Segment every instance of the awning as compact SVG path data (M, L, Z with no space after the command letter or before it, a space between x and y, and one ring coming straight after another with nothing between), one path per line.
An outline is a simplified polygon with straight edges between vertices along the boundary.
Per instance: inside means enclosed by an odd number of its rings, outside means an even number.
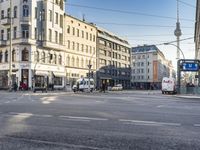
M48 76L49 75L48 71L38 71L38 70L34 73L37 75Z
M65 77L66 75L66 73L64 72L53 72L54 76L57 77Z

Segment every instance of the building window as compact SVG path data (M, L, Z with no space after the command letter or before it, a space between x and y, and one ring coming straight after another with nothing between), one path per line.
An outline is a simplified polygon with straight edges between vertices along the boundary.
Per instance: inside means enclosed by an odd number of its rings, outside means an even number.
M55 42L58 43L58 33L59 32L55 31Z
M50 16L49 21L52 22L52 10L49 10L49 18Z
M58 24L58 13L55 13L55 17L56 17L55 23Z
M8 28L7 31L7 40L11 39L10 38L10 28Z
M72 49L75 50L75 42L72 42Z
M51 55L52 54L48 53L48 63L51 63Z
M5 62L8 62L8 51L6 49L5 56Z
M29 26L27 25L23 25L21 26L22 32L22 38L29 38Z
M82 57L81 62L81 66L83 69L84 65L84 61Z
M1 39L3 42L4 38L4 30L1 30Z
M60 54L58 60L60 66L62 63L62 56Z
M38 62L39 62L39 52L37 51L36 50L35 54L34 58L35 56L35 61Z
M2 10L1 13L1 19L4 19L4 10Z
M42 60L41 59L42 63L45 63L45 52L42 52L42 56L41 58Z
M67 46L68 44L68 49L70 49L70 41L68 39Z
M35 28L35 38L36 40L38 36L37 32L37 28Z
M76 63L76 67L79 67L79 58L77 56Z
M70 26L68 25L67 29L67 33L70 34Z
M22 61L29 61L29 53L27 49L25 48L26 49L22 50Z
M14 27L13 34L13 38L16 39L17 37L17 27Z
M7 11L7 18L10 18L10 8L8 8Z
M17 6L15 6L14 9L14 18L17 18Z
M2 59L3 57L2 52L0 52L0 63L2 63Z
M12 54L12 61L15 62L16 60L16 53L15 49L13 49Z
M53 30L49 29L49 41L52 42L52 31Z
M76 66L75 65L75 60L73 56L72 58L72 67Z
M57 64L57 56L58 55L54 54L54 64Z
M27 5L23 5L23 17L28 17L29 15L29 6Z
M62 85L62 77L54 77L54 85Z

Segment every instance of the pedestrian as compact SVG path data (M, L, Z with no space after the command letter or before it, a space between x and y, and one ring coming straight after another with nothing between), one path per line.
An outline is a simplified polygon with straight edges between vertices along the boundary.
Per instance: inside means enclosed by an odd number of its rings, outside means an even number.
M16 93L18 86L16 82L15 82L14 81L13 88Z
M105 83L102 84L102 89L105 94L106 87Z

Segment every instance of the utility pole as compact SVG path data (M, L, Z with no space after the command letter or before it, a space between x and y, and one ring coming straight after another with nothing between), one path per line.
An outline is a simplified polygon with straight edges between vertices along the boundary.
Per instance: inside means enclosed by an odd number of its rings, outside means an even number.
M179 16L179 0L177 0L177 16L176 29L175 28L174 35L176 36L177 40L177 60L181 59L180 58L180 50L179 52L180 46L180 37L182 34L180 27Z
M9 60L9 74L7 75L9 75L8 79L9 89L11 92L12 88L12 0L10 0L10 14L9 18L10 24L10 45Z

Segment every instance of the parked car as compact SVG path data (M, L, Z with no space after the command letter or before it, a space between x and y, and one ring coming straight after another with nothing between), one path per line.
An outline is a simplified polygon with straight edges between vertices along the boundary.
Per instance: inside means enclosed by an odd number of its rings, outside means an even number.
M114 86L110 89L113 91L119 91L123 90L122 84L118 84Z

